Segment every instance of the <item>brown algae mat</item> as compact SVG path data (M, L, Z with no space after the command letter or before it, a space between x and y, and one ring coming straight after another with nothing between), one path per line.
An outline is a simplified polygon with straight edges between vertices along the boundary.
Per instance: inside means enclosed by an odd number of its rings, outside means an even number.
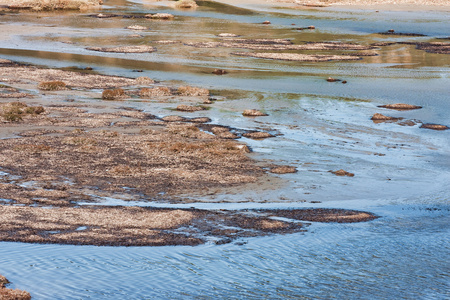
M203 195L228 187L244 187L248 184L258 184L260 189L271 188L266 182L270 178L276 180L265 165L250 158L248 146L233 140L246 134L271 134L262 132L239 131L219 125L205 124L212 121L206 117L157 116L134 109L122 107L121 101L54 101L55 97L63 98L80 94L101 97L98 88L135 89L134 93L138 96L143 80L40 68L20 65L3 59L0 63L0 75L3 82L0 103L0 126L3 132L0 141L0 221L0 240L39 243L140 246L161 245L196 245L210 241L222 244L239 238L302 231L304 226L294 216L289 222L272 219L280 214L275 211L213 211L190 209L163 209L136 207L80 206L80 202L93 204L103 197L112 197L123 200L156 201L186 203L194 200L182 199L183 195ZM322 222L355 221L348 216L349 211L321 210ZM182 87L178 94L187 94L191 101L202 102L209 93L206 89ZM375 217L369 214L364 218L355 218L356 222L370 220ZM19 92L23 92L27 95L19 100L13 97ZM168 96L152 95L151 102ZM146 80L146 87L154 88L152 80ZM281 174L297 171L293 169L277 173ZM45 90L45 94L38 94L39 89ZM361 212L353 212L360 216Z
M244 52L237 52L231 54L239 56L245 56L257 58L270 59L276 60L299 61L320 62L329 61L337 61L354 60L358 60L361 58L357 56L345 55L310 55L306 54L286 53L266 53Z
M31 299L31 296L28 292L17 289L10 289L6 287L10 282L3 276L0 273L0 299L5 300L27 300Z
M253 40L239 39L229 39L222 42L185 42L184 45L200 48L215 48L219 47L230 48L236 48L256 50L369 50L374 49L377 47L354 44L334 42L311 42L303 44L293 44L288 40L280 40L284 42L279 42L278 40L272 41L271 40L263 42L258 40Z
M282 234L305 231L304 226L309 225L298 221L307 221L349 223L373 220L377 217L367 212L333 209L310 209L243 211L232 211L224 210L216 211L192 209L171 209L132 207L99 207L63 208L59 207L49 208L6 206L0 206L0 240L33 243L49 243L83 245L116 246L198 245L210 241L220 244L232 242L234 239L262 236L275 233ZM281 217L290 219L281 221L272 217Z
M109 48L101 47L91 47L85 48L88 50L102 52L124 53L150 53L156 51L156 48L155 48L151 46L141 45L137 45L139 46L131 46L113 47Z
M0 0L0 6L4 6L9 9L29 9L38 11L43 10L83 10L95 8L99 8L103 4L103 0L65 0L63 1L59 0Z

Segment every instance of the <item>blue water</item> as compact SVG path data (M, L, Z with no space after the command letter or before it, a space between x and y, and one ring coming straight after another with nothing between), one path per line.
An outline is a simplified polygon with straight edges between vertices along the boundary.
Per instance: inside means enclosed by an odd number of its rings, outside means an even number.
M297 167L298 173L280 175L287 183L281 188L262 192L237 190L211 196L192 196L196 203L189 203L188 207L239 209L265 207L324 207L358 209L372 212L381 217L371 222L356 224L311 224L304 233L244 239L228 245L207 244L194 247L111 247L40 245L0 242L0 273L14 283L10 287L28 290L35 299L450 299L449 233L450 131L435 131L418 128L422 122L450 125L450 59L448 55L428 54L408 45L396 45L377 50L380 55L353 62L307 63L271 61L231 56L232 49L198 49L181 45L159 45L157 53L128 55L93 53L84 49L95 41L103 45L133 42L124 27L143 20L98 20L72 12L63 16L41 13L47 26L60 25L57 29L43 26L47 34L32 32L0 40L0 57L52 67L91 66L101 73L134 77L145 76L176 84L185 83L211 88L219 99L208 111L196 113L212 118L214 123L247 129L269 129L279 134L276 138L260 141L241 139L253 149L252 158ZM390 40L433 41L437 37L450 36L448 14L444 12L345 11L340 9L306 10L277 9L274 13L258 5L258 11L201 6L197 11L174 11L166 7L152 7L139 1L113 1L103 13L140 13L171 12L179 18L172 22L154 22L139 42L145 44L157 39L192 40L214 40L219 32L234 32L246 38L265 37L290 38L296 43L321 40L367 43ZM159 116L176 113L171 110L177 103L126 102L126 104ZM390 123L375 124L369 119L375 112L421 121L412 127ZM21 17L0 16L0 27L16 22L22 26L42 26L42 21L28 12ZM424 106L422 110L401 112L381 110L378 105L400 102ZM392 28L401 31L428 34L424 38L389 37L373 34ZM242 118L241 112L249 107L267 111L268 117L252 119ZM342 168L355 173L355 178L338 178L328 171ZM312 32L296 32L292 23L302 26L314 24L318 30ZM329 76L348 80L348 84L330 84L325 79ZM209 74L215 68L224 68L231 72L223 77ZM269 19L273 25L263 27L260 22ZM106 204L122 204L112 198ZM60 43L66 37L74 44ZM153 205L147 202L137 202L133 205ZM236 96L226 97L231 89ZM139 67L143 73L132 72Z

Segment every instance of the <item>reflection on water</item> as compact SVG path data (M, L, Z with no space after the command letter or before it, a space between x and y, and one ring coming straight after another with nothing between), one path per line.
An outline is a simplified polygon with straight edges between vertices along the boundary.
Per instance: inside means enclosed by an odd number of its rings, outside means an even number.
M157 45L156 53L130 54L93 53L85 47L150 44L157 40L198 41L219 41L217 34L228 31L246 38L287 38L297 44L319 41L334 41L367 44L384 41L436 41L435 37L450 36L447 15L439 12L422 13L322 10L292 10L281 8L275 13L238 8L209 1L199 1L200 7L194 11L173 10L156 2L110 0L102 13L137 14L168 12L176 16L174 21L155 21L139 18L98 19L80 12L4 14L0 16L0 30L30 29L16 35L0 37L0 57L52 67L94 67L95 72L132 77L145 76L178 84L185 83L211 88L218 99L205 114L215 123L243 129L272 130L279 133L278 137L261 141L243 139L254 151L253 158L296 166L298 173L281 175L289 182L284 188L262 195L257 191L233 192L193 199L199 207L218 207L208 203L223 202L239 209L261 204L303 207L337 207L370 210L382 218L363 224L313 224L307 233L242 240L237 244L190 247L110 248L0 243L0 272L14 282L13 287L29 290L36 299L125 299L154 298L177 299L185 298L372 299L444 299L450 297L448 282L449 224L448 210L449 154L449 133L420 129L420 122L450 124L449 77L450 56L423 52L412 45L396 44L375 49L378 55L351 62L305 63L256 59L230 56L236 49L198 49L181 44ZM418 121L413 127L391 123L375 124L369 119L376 112ZM159 116L169 115L169 104L134 101L127 104ZM383 111L376 105L403 102L424 106L420 111ZM393 27L396 31L423 33L429 37L392 37L375 34ZM242 111L249 108L261 109L270 115L263 118L242 118ZM354 172L355 178L338 178L328 171L341 168ZM136 32L124 28L131 25L148 26L148 30ZM347 84L326 82L328 76L348 80ZM229 74L222 76L211 75L215 68L226 69ZM315 24L315 31L300 31L295 28ZM271 20L271 26L261 25L263 20Z

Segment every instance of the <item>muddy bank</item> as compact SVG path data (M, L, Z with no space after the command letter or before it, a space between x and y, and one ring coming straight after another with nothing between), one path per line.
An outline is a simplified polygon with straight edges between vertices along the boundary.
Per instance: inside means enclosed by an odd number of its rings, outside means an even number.
M241 238L262 236L272 234L283 234L304 231L307 224L297 221L334 222L343 223L369 221L377 218L372 214L358 211L331 209L255 210L236 211L224 210L216 211L192 209L167 209L132 207L110 207L46 208L7 206L0 206L0 219L2 223L0 230L0 240L33 243L49 243L83 245L112 246L134 246L195 245L202 244L208 241L218 244L228 243ZM273 217L279 217L288 218L281 221Z

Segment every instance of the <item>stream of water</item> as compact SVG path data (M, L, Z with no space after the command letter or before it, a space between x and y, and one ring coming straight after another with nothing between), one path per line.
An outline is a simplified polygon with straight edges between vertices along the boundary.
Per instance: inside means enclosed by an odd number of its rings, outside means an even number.
M420 128L421 123L435 123L450 126L450 57L445 54L434 54L416 49L414 45L396 44L380 48L377 55L356 61L315 63L266 60L230 55L236 50L225 48L207 49L191 47L183 44L157 45L157 52L141 54L113 54L88 51L85 47L150 44L157 40L198 41L218 41L218 33L231 32L246 38L287 38L295 43L325 41L335 41L367 44L384 41L447 41L436 38L450 37L448 11L404 12L330 9L304 10L243 5L236 7L209 1L199 1L200 7L193 11L174 10L158 2L107 0L102 13L133 14L167 12L176 15L175 21L155 21L127 18L96 19L84 12L0 14L0 31L5 32L19 28L18 33L0 37L0 58L52 67L92 67L99 73L132 77L144 76L175 84L184 83L209 88L218 99L209 111L197 112L195 116L209 116L213 123L244 129L266 129L276 134L276 138L259 141L242 138L253 150L253 158L297 167L298 173L281 175L289 182L282 188L268 192L248 191L197 197L187 207L240 209L267 207L322 207L359 209L372 212L382 217L372 222L353 224L312 224L305 233L245 239L226 245L207 244L194 247L109 247L42 245L0 242L0 273L13 282L11 287L28 290L35 299L444 299L450 299L449 269L450 130L436 131ZM175 113L170 104L130 101L127 105L161 116ZM369 119L375 112L416 120L414 126L403 126L393 123L374 123ZM386 111L377 106L390 103L406 103L424 106L419 111ZM240 113L247 108L261 109L270 115L264 118L244 119ZM378 35L393 27L396 31L426 34L422 37ZM355 173L355 178L337 177L328 171L342 168ZM150 29L136 33L124 28L131 25L145 25ZM348 80L347 84L326 82L328 76ZM226 69L229 73L221 77L210 73L217 68ZM299 31L294 28L311 25L317 26L315 31ZM105 204L123 205L117 199L104 199ZM138 203L127 204L165 206L170 204ZM265 20L271 20L271 26L261 25Z

